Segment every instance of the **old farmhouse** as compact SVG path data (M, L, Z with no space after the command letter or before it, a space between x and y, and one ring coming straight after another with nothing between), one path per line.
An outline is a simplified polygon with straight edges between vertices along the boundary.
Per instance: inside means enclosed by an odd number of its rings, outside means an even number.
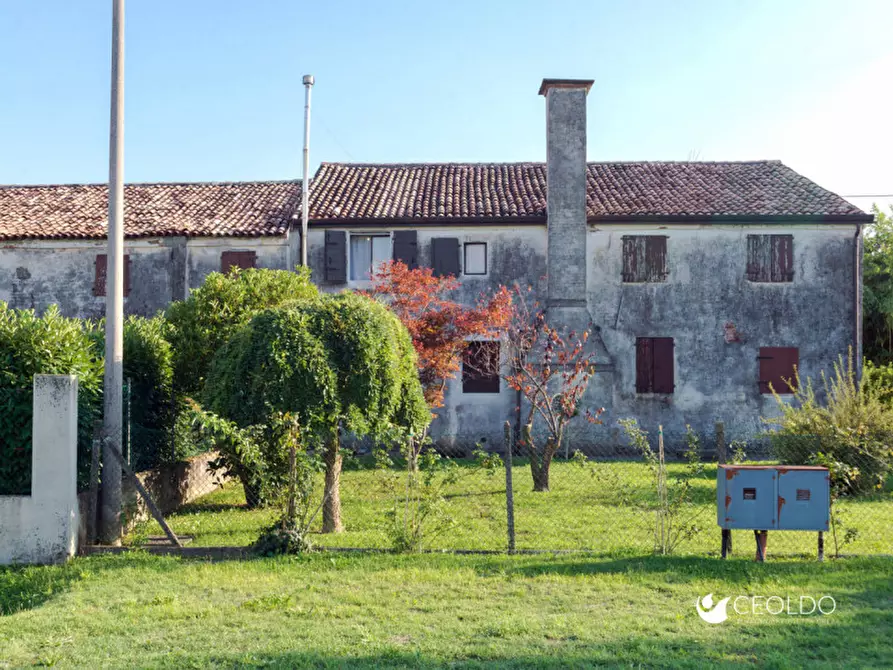
M687 424L705 436L723 419L729 438L749 438L763 429L760 419L776 410L769 383L781 388L797 366L803 376L816 376L850 349L861 356L861 229L872 217L777 161L586 163L586 98L591 81L544 79L540 92L546 99L547 153L545 164L322 164L311 183L308 250L313 279L326 291L365 287L374 264L392 258L460 277L465 301L502 284L532 287L554 323L593 330L599 371L587 397L592 406L607 408L604 426L581 425L573 441L610 450L623 442L615 420L635 416L648 430L662 424L671 442L678 442ZM237 266L292 269L300 258L300 185L296 182L137 184L126 187L126 312L148 315L184 296L210 272ZM106 190L104 185L0 186L0 298L14 307L42 310L54 302L71 316L102 316L104 309ZM467 447L483 440L499 443L502 421L516 418L517 395L496 378L467 375L452 381L431 435L445 446Z

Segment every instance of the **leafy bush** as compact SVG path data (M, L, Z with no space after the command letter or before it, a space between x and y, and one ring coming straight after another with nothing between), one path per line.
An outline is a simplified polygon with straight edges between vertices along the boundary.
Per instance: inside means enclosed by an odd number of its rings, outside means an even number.
M233 270L230 274L212 273L206 278L202 286L192 292L186 300L172 303L165 312L169 327L168 339L173 348L174 384L176 392L196 397L202 390L214 356L218 349L259 311L292 301L312 298L318 295L316 287L311 283L309 270L299 267L296 272L263 269Z
M889 405L893 405L893 363L889 363L885 365L879 365L867 360L864 363L862 380L865 391L871 394L882 402Z
M782 463L799 465L816 463L818 458L839 464L837 471L846 473L845 482L832 481L832 486L837 486L842 495L867 493L881 488L890 472L893 459L893 409L875 385L879 375L872 380L873 373L858 381L851 355L846 363L840 357L830 378L822 371L821 376L825 402L818 401L811 378L804 385L797 374L794 402L789 405L776 394L781 416L763 421L778 428L768 434L773 452Z
M431 419L417 375L415 353L406 329L383 305L359 295L342 294L268 310L257 314L221 348L214 360L203 397L206 408L242 428L267 425L272 412L291 412L300 427L303 443L311 448L325 443L327 474L326 504L323 515L324 521L335 519L340 527L340 507L337 486L340 470L339 431L343 429L356 435L388 440L401 430L420 433ZM284 455L269 447L262 456L264 485L273 485L285 475ZM231 461L226 467L245 473L246 479L258 479L251 465Z
M90 335L79 320L62 317L57 306L51 305L42 317L37 317L33 310L10 310L5 302L0 302L0 406L3 410L0 420L0 494L29 494L31 486L31 461L33 374L70 374L78 377L78 450L79 484L84 486L89 468L93 420L101 416L103 363L96 355Z

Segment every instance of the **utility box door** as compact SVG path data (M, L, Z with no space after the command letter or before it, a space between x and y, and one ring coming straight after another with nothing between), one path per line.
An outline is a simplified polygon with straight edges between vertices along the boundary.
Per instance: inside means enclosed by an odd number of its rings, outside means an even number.
M779 466L777 470L778 474L778 508L777 512L778 528L788 530L805 530L824 531L829 529L830 502L829 473L825 468L816 469L799 468L789 469Z
M722 528L735 529L773 530L777 528L777 518L776 471L772 468L740 466L720 466L718 473L718 523Z

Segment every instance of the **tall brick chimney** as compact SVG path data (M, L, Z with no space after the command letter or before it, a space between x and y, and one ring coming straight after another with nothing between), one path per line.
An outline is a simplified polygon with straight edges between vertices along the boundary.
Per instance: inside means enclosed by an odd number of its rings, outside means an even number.
M586 146L586 99L593 80L544 79L538 92L546 98L547 122L547 171L548 281L546 309L551 324L579 332L583 329L593 329L587 304Z

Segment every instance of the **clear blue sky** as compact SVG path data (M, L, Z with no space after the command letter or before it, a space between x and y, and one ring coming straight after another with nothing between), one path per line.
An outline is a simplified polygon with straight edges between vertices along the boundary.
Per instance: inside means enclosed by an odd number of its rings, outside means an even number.
M302 137L303 73L315 74L311 161L399 162L404 161L541 161L545 157L544 102L536 93L543 76L596 79L589 100L589 159L593 160L778 158L839 194L893 193L893 3L886 0L538 1L363 2L262 0L129 0L126 30L126 177L128 181L283 179L299 177ZM0 183L98 182L106 180L111 0L0 0Z

